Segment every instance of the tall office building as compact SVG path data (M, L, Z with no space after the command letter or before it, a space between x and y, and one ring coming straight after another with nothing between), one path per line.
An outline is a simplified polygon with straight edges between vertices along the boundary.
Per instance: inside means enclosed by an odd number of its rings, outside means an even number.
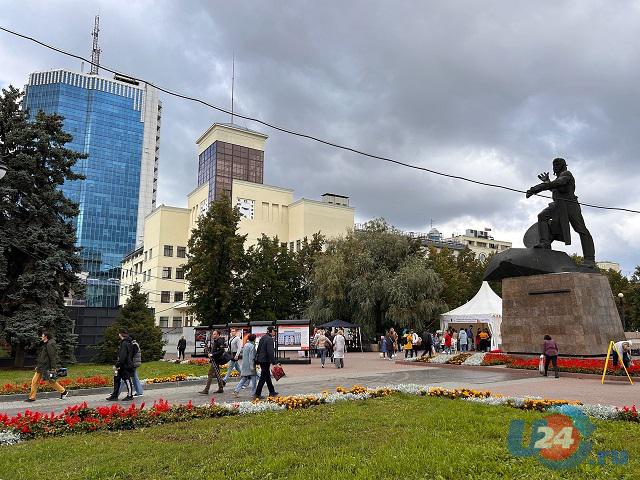
M208 182L209 186L208 202L227 196L231 200L232 179L242 180L262 184L264 172L264 147L267 135L232 124L224 124L214 123L197 141L199 159L198 178L198 187Z
M162 106L155 88L126 77L116 75L113 79L63 70L31 73L26 89L25 106L33 116L40 110L50 114L56 113L64 117L64 129L74 137L68 148L88 154L88 158L79 161L73 169L83 175L86 179L64 183L62 188L66 195L80 205L80 214L75 220L78 246L82 247L83 270L88 273L86 296L86 306L118 306L120 262L143 239L144 219L155 207L157 183L161 114Z

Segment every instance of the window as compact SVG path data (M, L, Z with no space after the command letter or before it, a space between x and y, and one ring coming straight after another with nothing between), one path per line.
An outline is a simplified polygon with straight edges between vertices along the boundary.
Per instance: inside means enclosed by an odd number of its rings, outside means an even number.
M173 246L169 245L165 245L164 248L164 256L169 257L173 257Z
M293 252L294 248L294 242L290 242L289 247L290 252Z
M296 243L296 251L300 251L301 247L301 240L297 240Z
M171 299L170 301L171 292L169 291L162 291L161 294L161 303L170 303Z
M162 278L165 279L170 279L172 278L171 273L172 275L172 268L170 267L163 267L162 274Z
M182 258L186 258L186 247L177 246L177 257Z
M159 326L162 327L168 327L168 323L169 317L160 317L159 320Z
M147 261L148 253L147 251L144 251L144 261Z
M147 280L147 272L145 271L141 272L143 273L143 282L146 282Z
M173 317L172 327L176 328L177 327L182 327L182 318L180 317Z
M153 258L152 257L152 248L150 248L149 251L149 259Z
M175 274L175 278L178 279L184 279L184 268L176 268Z
M184 297L184 292L179 291L175 291L174 294L174 302L179 302L183 301Z

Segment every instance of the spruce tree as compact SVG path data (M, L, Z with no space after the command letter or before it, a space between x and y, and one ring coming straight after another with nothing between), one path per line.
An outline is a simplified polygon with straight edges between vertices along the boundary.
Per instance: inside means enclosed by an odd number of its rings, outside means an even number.
M119 339L118 335L121 329L127 329L131 337L137 341L140 346L143 361L154 361L163 357L165 352L163 348L166 344L162 337L162 329L156 326L154 316L148 307L148 297L140 291L140 284L135 284L131 287L130 295L125 304L118 313L114 323L105 330L104 340L98 346L97 361L105 363L115 362L119 346Z
M244 318L243 309L242 281L246 268L244 244L246 236L237 233L240 216L238 208L233 208L229 199L225 197L211 204L206 214L201 216L188 244L188 259L185 265L185 279L190 283L187 294L189 306L203 325L211 325L219 323L225 323Z
M23 366L25 352L37 345L42 328L54 333L62 360L72 360L75 343L72 320L65 314L64 297L70 291L83 291L77 275L82 268L76 244L76 235L72 221L78 214L78 205L67 198L60 188L65 182L83 178L72 170L77 160L87 156L64 147L73 137L63 131L63 118L56 115L46 115L40 112L29 120L27 111L21 109L22 93L10 86L2 91L0 98L0 159L7 165L7 174L0 182L0 333L12 346L16 366Z

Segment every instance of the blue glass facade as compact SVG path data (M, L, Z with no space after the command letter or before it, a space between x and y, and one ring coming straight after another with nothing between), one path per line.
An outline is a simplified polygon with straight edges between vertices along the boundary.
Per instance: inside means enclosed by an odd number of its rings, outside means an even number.
M143 90L96 77L91 77L61 71L52 81L34 81L37 75L46 75L53 72L32 75L26 91L25 104L32 116L41 110L48 114L56 113L64 117L64 129L74 137L68 148L88 154L88 158L78 162L73 169L85 176L84 180L64 183L63 190L66 195L80 205L80 214L75 220L78 246L82 247L83 271L88 272L86 299L87 306L113 307L118 305L120 263L123 257L135 248L144 129L141 113Z

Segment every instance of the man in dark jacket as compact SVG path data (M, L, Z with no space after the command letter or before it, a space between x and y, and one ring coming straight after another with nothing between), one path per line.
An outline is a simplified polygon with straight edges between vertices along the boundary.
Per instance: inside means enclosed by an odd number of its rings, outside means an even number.
M178 342L177 347L178 353L178 357L179 361L180 359L184 360L185 359L186 341L185 337L183 335Z
M208 379L204 390L198 393L208 396L210 388L214 375L217 380L218 386L216 393L223 393L223 388L225 383L221 376L219 366L227 362L225 361L226 353L226 342L220 335L219 330L213 330L210 335L206 347L206 351L211 363L208 375Z
M256 389L254 397L256 399L261 398L262 388L266 382L270 397L277 396L279 392L276 392L272 383L270 369L271 365L276 365L276 361L273 338L275 331L273 327L269 326L267 329L267 334L260 338L257 350L256 362L260 365L261 371L259 380Z
M133 362L134 350L131 339L126 329L122 329L119 333L120 343L116 362L114 367L115 371L114 382L114 390L107 400L112 401L117 401L120 389L120 383L123 381L127 389L127 396L122 400L127 401L133 400L133 386L131 378L134 370Z
M25 401L30 402L35 401L40 381L43 379L47 380L60 394L60 398L63 399L69 394L66 389L53 379L51 379L48 373L58 368L58 359L55 341L47 331L43 331L41 335L41 339L43 343L38 355L36 370L32 380L30 395Z
M423 333L422 340L422 346L424 349L424 351L421 356L423 357L428 354L430 358L432 356L433 338L430 332L426 331Z

